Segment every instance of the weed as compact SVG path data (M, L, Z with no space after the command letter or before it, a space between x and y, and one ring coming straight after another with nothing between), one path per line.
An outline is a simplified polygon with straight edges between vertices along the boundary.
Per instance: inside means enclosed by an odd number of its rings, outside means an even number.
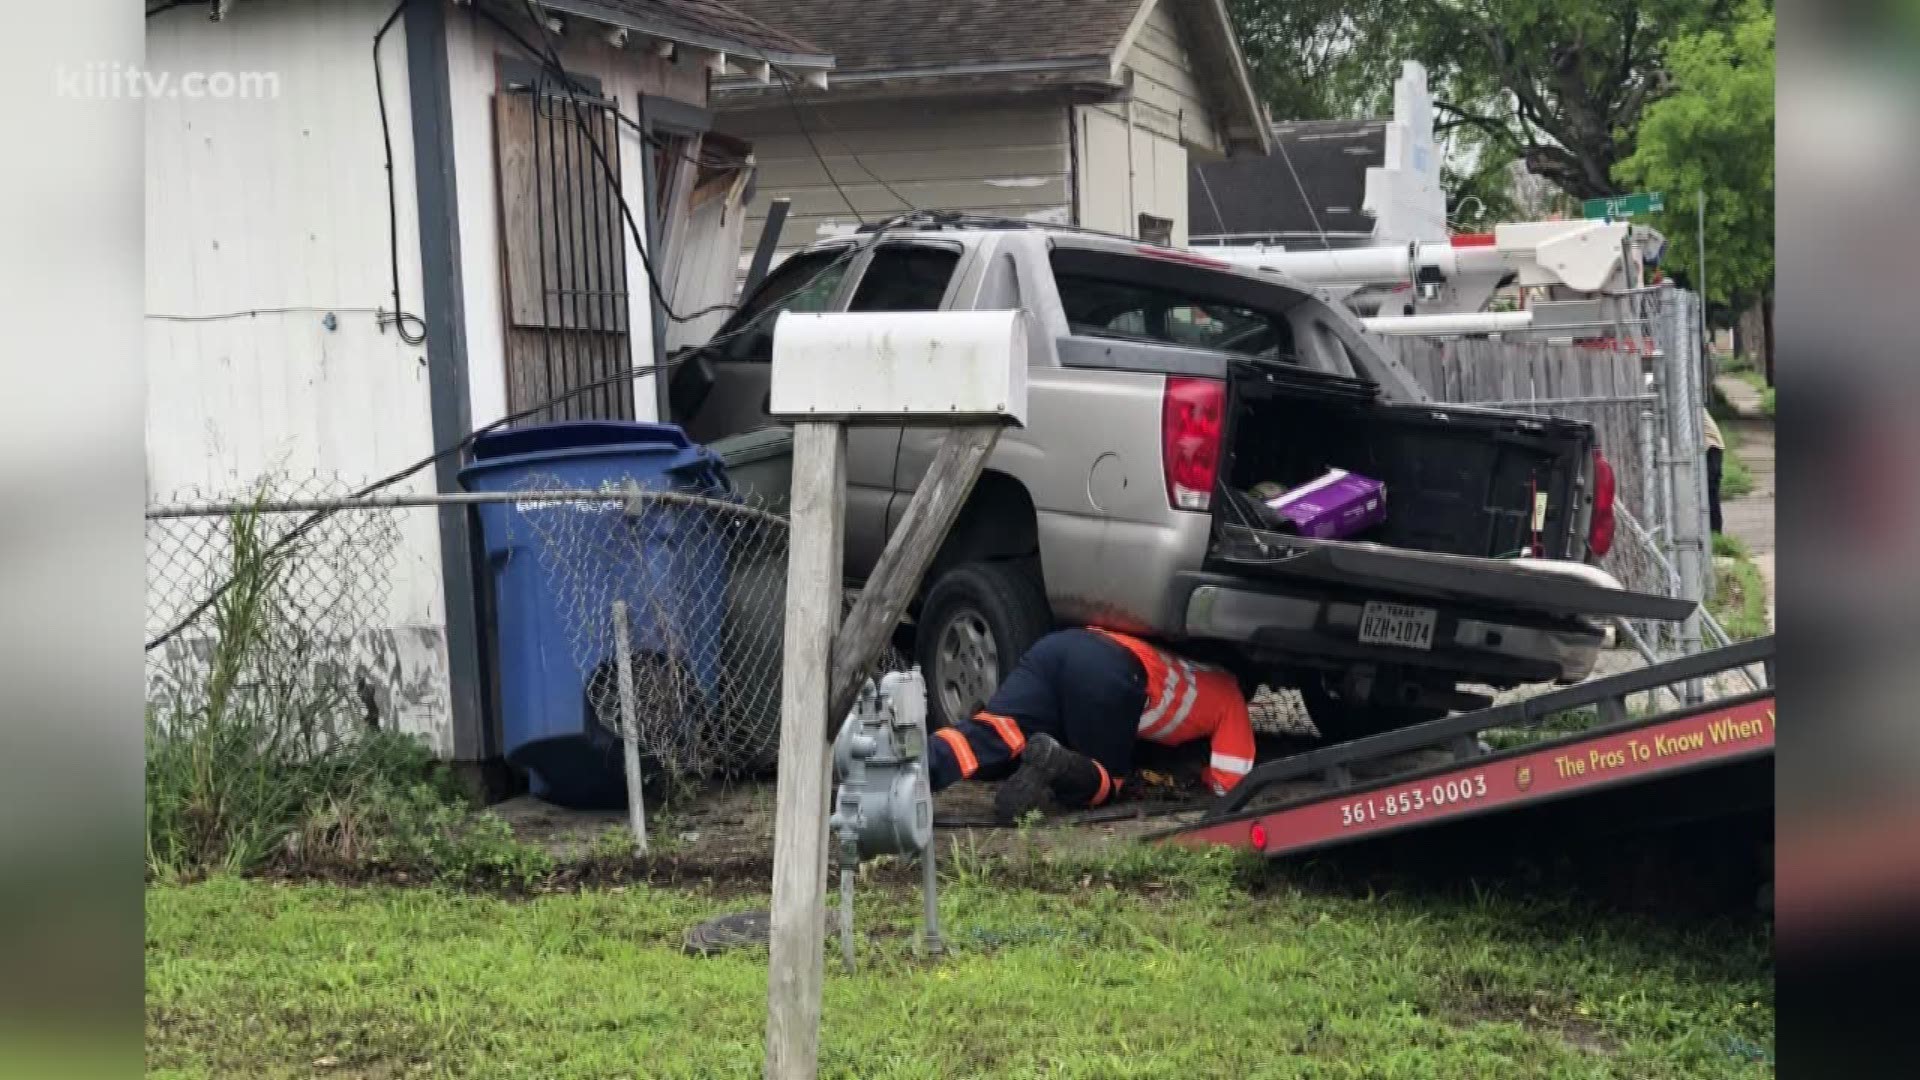
M1722 533L1714 533L1712 539L1713 553L1717 558L1746 559L1750 557L1748 547L1737 537Z
M322 674L325 634L306 624L288 591L289 579L306 551L296 533L270 538L257 500L227 519L225 586L210 607L203 656L171 673L167 698L146 716L145 837L147 873L156 880L183 880L219 873L250 873L276 866L297 869L390 869L461 881L522 884L547 871L538 852L515 843L504 821L472 814L456 781L417 738L368 728L345 682Z
M1732 640L1746 640L1764 636L1773 631L1767 617L1766 584L1763 574L1751 560L1743 557L1724 565L1717 579L1712 609Z
M1741 498L1752 493L1755 486L1754 478L1743 461L1730 446L1724 453L1723 468L1721 480L1721 498L1725 500Z
M1761 392L1761 406L1763 414L1770 419L1776 418L1776 388L1770 386L1764 388Z
M609 826L596 838L588 852L589 861L603 863L620 863L632 858L636 849L632 831L625 826ZM649 836L650 846L658 840L654 837Z

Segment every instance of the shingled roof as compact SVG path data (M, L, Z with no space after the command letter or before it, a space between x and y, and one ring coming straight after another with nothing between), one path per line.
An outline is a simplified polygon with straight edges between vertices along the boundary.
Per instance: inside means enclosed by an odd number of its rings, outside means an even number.
M1163 4L1186 26L1196 79L1210 92L1231 146L1264 150L1267 144L1266 117L1252 83L1224 0L728 0L747 15L818 43L837 59L827 92L843 99L855 94L884 96L1052 88L1072 91L1080 101L1114 101L1124 94L1123 63L1128 47L1156 4ZM769 89L721 81L715 81L716 100L744 107L771 95Z
M824 68L835 66L831 52L793 30L790 25L772 25L744 9L747 5L710 0L542 0L542 6L551 10L572 13L604 23L715 50L743 53L785 66ZM762 5L777 10L780 4Z
M884 3L856 0L734 0L735 6L748 15L818 42L836 56L836 75L876 71L906 71L1039 61L1108 60L1123 40L1142 0L890 0Z
M1374 222L1363 210L1367 168L1384 165L1387 120L1381 120L1289 121L1273 125L1274 150L1266 156L1243 156L1221 161L1194 163L1188 191L1190 232L1193 237L1319 237L1323 232L1334 241L1371 236Z

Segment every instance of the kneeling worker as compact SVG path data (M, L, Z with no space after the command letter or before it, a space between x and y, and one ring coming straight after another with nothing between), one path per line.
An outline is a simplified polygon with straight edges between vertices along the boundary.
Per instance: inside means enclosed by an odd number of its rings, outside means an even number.
M932 789L938 791L961 779L1005 780L995 799L995 818L1009 824L1051 798L1065 809L1098 806L1110 799L1132 769L1133 745L1138 738L1169 747L1211 737L1211 758L1204 777L1217 795L1231 788L1251 770L1256 749L1245 696L1236 677L1223 669L1186 660L1135 637L1099 629L1070 629L1053 632L1035 643L975 717L932 733L929 749Z

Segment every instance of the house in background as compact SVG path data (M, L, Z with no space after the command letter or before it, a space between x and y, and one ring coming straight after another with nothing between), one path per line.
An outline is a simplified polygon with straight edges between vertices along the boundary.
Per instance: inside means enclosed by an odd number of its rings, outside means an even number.
M516 0L262 0L149 5L146 66L153 73L232 73L237 93L150 97L146 125L147 448L149 497L246 492L271 475L333 477L341 489L391 474L505 415L533 409L530 419L655 419L664 387L624 374L652 363L669 336L657 290L677 312L731 299L732 280L682 255L736 246L752 148L711 131L709 83L721 73L768 79L772 63L816 83L832 63L817 47L710 0L547 0L536 19ZM423 735L442 756L469 762L495 757L474 568L475 537L466 511L406 511L385 620L362 651L383 697L371 706L381 724ZM448 454L392 491L456 491L460 455ZM556 49L574 89L546 70L530 48ZM603 380L606 384L545 409L541 402Z
M1195 163L1186 199L1191 241L1196 244L1275 244L1285 247L1347 247L1374 243L1374 219L1364 208L1368 169L1384 165L1388 123L1384 120L1283 121L1272 126L1273 151L1263 156L1247 155L1224 161Z
M1189 162L1267 150L1268 126L1222 0L896 0L886 4L828 0L733 0L745 13L814 42L836 56L829 90L761 84L735 78L715 80L717 126L754 144L761 197L750 208L746 241L756 242L768 203L778 196L793 202L778 244L783 252L914 206L1074 225L1173 243L1184 243L1190 229Z
M1271 245L1294 249L1321 249L1448 240L1451 232L1441 164L1450 148L1435 141L1433 100L1425 67L1416 61L1405 61L1393 87L1391 117L1371 120L1292 121L1274 124L1271 154L1222 162L1196 164L1188 199L1196 244Z

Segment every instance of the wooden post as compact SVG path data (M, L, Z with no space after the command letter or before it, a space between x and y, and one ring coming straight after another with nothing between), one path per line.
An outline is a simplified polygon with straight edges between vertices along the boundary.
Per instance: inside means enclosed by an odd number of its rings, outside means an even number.
M834 642L830 701L827 713L830 736L838 731L870 666L902 618L926 572L970 494L1002 430L1002 423L991 422L951 428L894 531Z
M812 1080L816 1076L824 962L823 956L830 775L828 730L829 666L841 601L845 435L839 423L806 421L795 424L792 474L789 567L786 602L769 963L766 1077L770 1080Z

